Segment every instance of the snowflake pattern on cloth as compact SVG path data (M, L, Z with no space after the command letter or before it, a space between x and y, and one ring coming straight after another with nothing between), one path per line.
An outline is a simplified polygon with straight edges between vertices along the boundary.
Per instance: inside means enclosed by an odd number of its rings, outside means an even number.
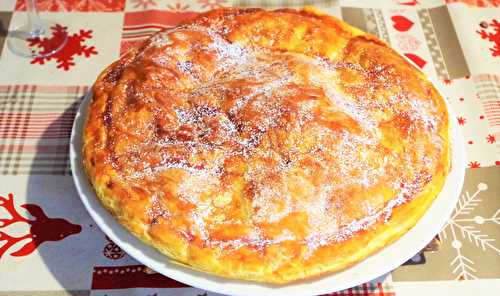
M31 60L31 64L37 64L44 65L46 61L56 60L57 64L57 68L67 71L73 66L75 66L74 59L74 55L82 55L88 58L93 55L97 55L97 51L94 46L87 46L82 44L87 40L92 38L92 30L80 30L79 32L69 36L66 44L63 48L52 55L44 57L37 57ZM67 28L58 24L52 28L52 36L49 38L34 38L29 40L29 46L41 48L43 49L41 53L51 52L59 44L61 39L67 34Z
M458 126L464 138L467 159L466 164L467 167L473 169L490 166L498 165L500 158L496 145L498 140L485 115L486 113L477 94L476 85L473 78L468 77L466 78L443 81L440 86L440 88L451 106Z
M463 244L465 240L471 243L482 251L490 250L500 256L500 249L495 243L495 239L480 229L482 225L492 223L500 225L500 208L496 209L494 213L489 217L485 217L478 215L471 217L471 213L478 207L483 200L481 198L481 192L488 190L488 185L485 183L479 183L475 192L471 193L466 190L460 197L454 212L441 232L440 235L444 241L449 240L454 251L455 255L453 260L449 263L456 280L469 280L478 278L475 274L477 271L477 267L473 267L474 263L463 251Z
M449 219L436 238L437 246L431 252L425 251L421 254L423 263L404 266L396 269L392 274L394 281L455 281L498 278L500 271L497 267L500 261L500 243L498 235L500 228L500 200L498 199L500 170L496 167L470 169L466 171L464 186L457 203Z
M483 39L488 40L493 45L489 48L493 57L500 57L500 22L499 22L495 19L494 19L490 22L483 22L479 25L485 29L479 30L477 32L481 37Z
M133 3L134 8L142 9L144 10L150 8L157 8L158 6L157 2L154 0L134 0L130 1Z
M193 11L199 12L223 7L230 6L231 3L227 0L196 0L184 1L162 0L126 0L125 9L126 13L127 12L135 11L134 12L151 10L162 11L180 12Z
M190 5L188 4L178 2L174 4L167 4L167 8L169 11L176 12L180 12L187 11L190 7Z
M198 0L198 3L200 3L202 7L203 8L214 9L224 7L222 6L228 2L225 0Z

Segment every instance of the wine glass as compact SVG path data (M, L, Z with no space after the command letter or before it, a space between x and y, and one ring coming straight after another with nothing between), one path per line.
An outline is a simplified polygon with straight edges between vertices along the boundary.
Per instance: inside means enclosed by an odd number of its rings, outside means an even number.
M52 36L52 28L55 28L56 24L52 21L40 19L36 7L35 0L26 0L27 12L27 24L24 25L9 33L7 41L7 44L11 51L18 55L31 58L44 57L52 55L64 47L68 38L66 31L56 33L57 35ZM38 39L43 40L47 38L51 40L44 47L32 46L30 41L36 40Z

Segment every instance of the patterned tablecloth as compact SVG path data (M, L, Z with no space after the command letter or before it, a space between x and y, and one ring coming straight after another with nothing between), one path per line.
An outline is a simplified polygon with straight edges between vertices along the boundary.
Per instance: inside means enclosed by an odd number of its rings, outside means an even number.
M190 1L156 0L36 0L42 17L58 22L52 33L67 31L70 39L62 51L51 57L31 59L17 57L6 47L6 32L24 24L26 17L24 0L0 0L0 295L216 295L210 292L189 287L150 271L126 254L99 230L82 205L74 188L68 161L68 148L71 125L81 99L100 71L129 48L138 44L152 33L209 9L225 6L299 7L305 4L312 4L348 22L385 40L441 85L447 99L455 112L458 123L466 141L467 169L465 183L460 200L448 224L425 250L391 273L373 281L332 295L421 295L425 293L500 295L500 9L498 0L452 1L430 0L338 1L204 0ZM53 39L34 41L33 46L50 49Z

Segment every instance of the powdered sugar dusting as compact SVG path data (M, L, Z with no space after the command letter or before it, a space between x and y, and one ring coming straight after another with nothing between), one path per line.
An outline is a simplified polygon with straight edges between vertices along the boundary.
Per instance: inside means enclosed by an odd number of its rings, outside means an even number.
M227 71L229 67L232 67L238 65L246 65L251 61L253 56L242 46L236 43L231 43L225 40L218 34L209 30L209 35L212 39L212 42L208 46L208 50L215 51L216 55L217 63L217 69L222 71L226 70Z
M174 44L173 43L169 36L170 30L165 30L167 31L163 31L154 35L150 38L150 44L156 47L162 47L170 45Z
M165 219L167 219L171 217L171 213L166 209L161 206L158 196L160 193L153 195L151 198L151 208L147 209L147 213L150 218L152 222L152 225L156 223L158 218L161 217Z
M148 148L147 159L126 177L137 182L168 176L174 172L181 172L175 191L177 201L191 205L184 215L190 226L190 235L198 238L208 246L233 249L249 246L261 250L267 246L293 240L307 246L309 255L323 245L346 240L377 222L389 220L393 208L406 202L417 194L430 178L426 170L436 159L431 155L426 155L429 148L426 143L395 143L404 146L401 153L383 143L384 135L380 127L400 115L394 106L408 110L409 133L417 133L423 126L430 133L429 138L438 150L441 143L437 134L436 107L428 100L395 95L383 100L374 108L374 98L352 98L345 94L335 82L338 77L337 68L323 60L294 53L276 52L229 41L219 30L191 25L157 34L151 41L151 47L159 52L150 58L153 63L167 69L175 81L190 81L175 89L169 89L157 110L157 123L154 140L143 145ZM223 194L231 194L231 177L243 184L235 196L241 196L239 204L248 204L250 213L237 223L246 223L252 230L243 236L232 239L219 239L209 229L229 222L221 212L227 204L213 202ZM393 198L384 204L375 202L364 194L380 187L380 184L392 184ZM283 222L294 215L307 217L306 221L302 221L306 234L301 236ZM159 215L167 219L172 215L160 208L162 195L152 197L152 207L148 212L152 218ZM259 225L270 224L281 230L266 235ZM381 108L390 109L394 118L380 117ZM194 69L201 69L206 76L196 74ZM414 144L412 154L403 152ZM137 164L137 156L133 156L130 163ZM228 207L234 198L232 194L227 200ZM409 170L396 171L405 165ZM395 182L390 176L400 176ZM175 51L178 55L167 55Z

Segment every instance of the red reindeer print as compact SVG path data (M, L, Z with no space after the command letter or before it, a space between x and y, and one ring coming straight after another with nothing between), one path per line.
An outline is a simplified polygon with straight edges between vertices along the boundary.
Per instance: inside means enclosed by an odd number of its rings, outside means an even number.
M24 204L20 206L27 210L34 219L29 219L24 217L16 211L14 204L14 195L9 193L8 197L0 196L0 206L6 209L12 218L4 218L0 219L0 229L15 223L25 223L30 226L29 233L19 237L13 237L0 230L0 242L6 241L0 248L0 260L11 247L20 242L26 240L26 243L19 249L9 255L17 257L29 255L41 244L50 241L59 241L71 235L81 232L82 228L81 225L73 224L66 220L61 218L51 218L46 215L41 207L35 204Z

